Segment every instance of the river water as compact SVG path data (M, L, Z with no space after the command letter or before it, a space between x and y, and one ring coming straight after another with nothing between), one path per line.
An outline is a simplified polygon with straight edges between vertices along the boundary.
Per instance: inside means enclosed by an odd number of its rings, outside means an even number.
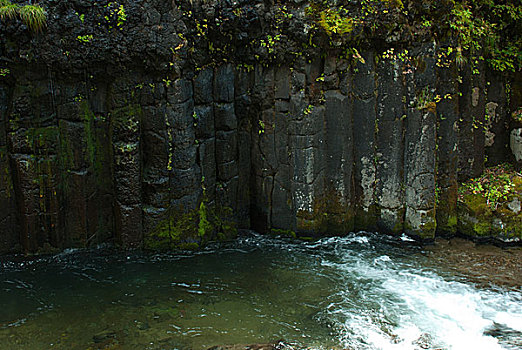
M423 248L406 238L362 233L310 242L279 239L248 233L234 242L212 245L200 252L168 254L124 253L105 248L90 250L67 251L59 255L30 259L4 258L0 264L0 349L206 349L216 345L264 343L284 340L288 348L339 349L522 349L522 289L519 282L521 249L479 248L466 241L443 242Z

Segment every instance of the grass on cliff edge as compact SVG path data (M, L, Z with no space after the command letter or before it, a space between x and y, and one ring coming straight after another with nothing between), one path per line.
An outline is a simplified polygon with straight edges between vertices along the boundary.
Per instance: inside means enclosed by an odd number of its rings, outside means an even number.
M479 195L485 199L488 206L491 210L496 210L499 205L507 201L512 200L513 196L517 195L517 185L522 184L522 173L516 172L511 164L501 164L493 167L486 168L483 174L479 177L471 179L464 183L459 188L459 201L463 202L465 196L470 194Z
M31 31L35 32L39 32L45 27L47 19L47 14L43 8L38 5L27 5L21 6L17 4L13 4L10 0L0 0L0 18L3 22L8 19L13 19L19 16L22 21Z

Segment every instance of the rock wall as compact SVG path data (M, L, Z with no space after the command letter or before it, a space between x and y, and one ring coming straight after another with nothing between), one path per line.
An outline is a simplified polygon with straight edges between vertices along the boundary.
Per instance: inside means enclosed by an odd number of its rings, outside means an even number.
M482 172L484 165L515 160L509 149L518 126L509 116L520 105L520 96L505 91L520 89L520 73L508 78L481 66L477 74L447 58L448 40L399 38L386 44L371 37L355 50L338 49L325 35L306 48L295 48L307 40L305 3L297 2L289 7L247 0L236 4L171 2L149 0L112 2L42 1L48 13L47 29L38 34L30 33L24 25L15 21L0 23L0 61L9 71L0 80L0 252L33 252L114 242L125 247L154 246L169 240L182 247L215 238L226 238L237 227L302 237L344 233L354 230L376 230L432 238L437 234L456 234L459 226L457 207L457 184ZM270 23L280 23L278 39Z

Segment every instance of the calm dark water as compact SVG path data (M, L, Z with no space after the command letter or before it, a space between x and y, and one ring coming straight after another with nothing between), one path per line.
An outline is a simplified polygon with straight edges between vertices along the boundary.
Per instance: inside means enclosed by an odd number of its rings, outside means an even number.
M0 267L0 349L205 349L215 345L266 342L283 339L295 348L342 349L522 349L522 294L520 286L501 287L481 284L441 262L439 250L436 259L423 248L403 238L391 238L376 234L360 233L341 238L328 238L315 242L290 241L249 234L234 242L211 246L201 252L180 254L121 253L108 249L73 251L29 261L3 260Z

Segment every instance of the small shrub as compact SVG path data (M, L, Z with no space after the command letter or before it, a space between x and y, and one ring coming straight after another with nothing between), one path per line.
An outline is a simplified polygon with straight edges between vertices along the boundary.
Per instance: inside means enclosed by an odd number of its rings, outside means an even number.
M427 87L423 89L417 97L416 102L416 108L419 110L427 110L433 112L434 112L436 108L436 104L440 101L440 96L436 95L435 96L428 86Z
M510 164L502 164L497 166L485 169L484 174L481 176L470 180L460 186L459 191L459 200L463 202L466 195L480 195L486 199L486 203L491 210L496 210L499 204L509 200L515 192L515 185L513 181L514 177L520 177L520 175L513 170L513 166Z

